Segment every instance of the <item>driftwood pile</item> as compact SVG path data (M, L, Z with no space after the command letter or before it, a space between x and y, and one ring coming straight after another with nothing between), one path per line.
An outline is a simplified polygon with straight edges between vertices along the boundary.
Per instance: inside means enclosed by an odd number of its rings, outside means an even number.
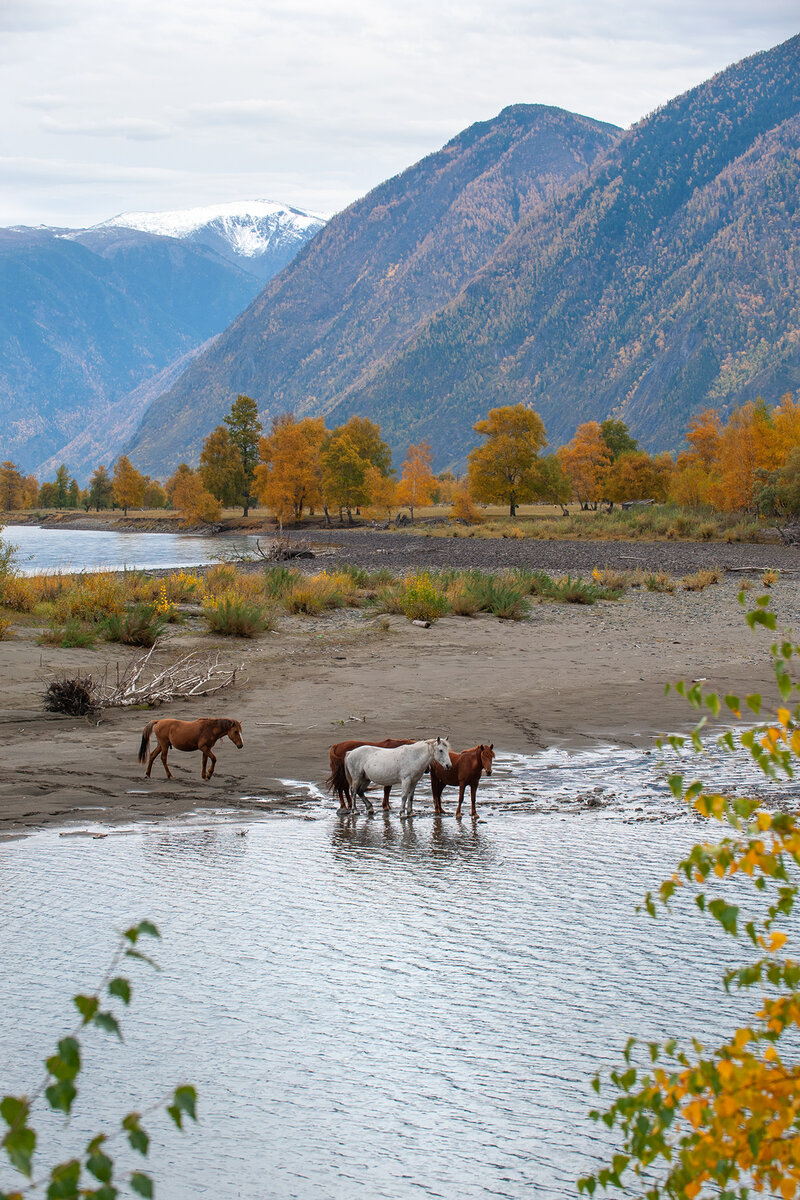
M191 652L159 670L150 667L153 648L131 661L122 672L117 664L115 677L110 679L107 671L102 678L95 679L92 675L54 678L47 686L44 697L45 710L71 716L89 715L105 708L141 705L156 705L178 699L210 695L233 684L243 667L222 665L218 654Z

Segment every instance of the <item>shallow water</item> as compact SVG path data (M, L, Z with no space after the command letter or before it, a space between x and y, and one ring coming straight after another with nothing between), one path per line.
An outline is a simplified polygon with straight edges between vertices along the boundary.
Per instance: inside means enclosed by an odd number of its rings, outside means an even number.
M311 797L297 816L213 821L209 816L92 839L47 833L0 846L2 1001L0 1005L0 1059L5 1087L24 1091L38 1076L37 1063L66 1026L69 995L100 977L110 952L112 927L147 915L163 928L162 975L136 971L133 1010L125 1016L126 1044L120 1048L98 1033L87 1039L87 1063L98 1105L115 1116L179 1081L193 1081L200 1091L202 1124L185 1136L157 1134L152 1163L162 1198L361 1197L573 1197L576 1179L608 1151L608 1133L587 1120L594 1069L615 1061L629 1032L651 1039L674 1032L714 1039L736 1012L718 981L733 951L688 903L655 923L633 907L670 869L698 831L684 819L656 825L610 810L546 813L488 805L483 823L420 816L402 823L396 813L354 818L331 813ZM506 762L490 783L499 788L525 764ZM102 1041L102 1078L90 1071Z
M25 574L51 570L78 571L82 570L135 568L148 569L162 567L200 565L214 560L224 553L236 550L248 551L255 547L256 537L246 535L231 535L207 537L186 534L122 532L97 530L54 529L9 525L3 531L3 538L18 547L18 563Z

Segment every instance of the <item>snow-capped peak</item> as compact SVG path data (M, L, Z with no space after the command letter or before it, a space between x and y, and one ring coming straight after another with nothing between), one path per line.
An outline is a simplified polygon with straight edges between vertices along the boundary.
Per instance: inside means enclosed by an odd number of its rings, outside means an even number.
M251 200L168 211L123 213L103 222L95 228L120 227L134 229L153 234L178 238L193 238L202 233L215 234L225 240L237 255L250 258L260 256L279 242L306 240L325 224L325 217L286 205L266 200Z

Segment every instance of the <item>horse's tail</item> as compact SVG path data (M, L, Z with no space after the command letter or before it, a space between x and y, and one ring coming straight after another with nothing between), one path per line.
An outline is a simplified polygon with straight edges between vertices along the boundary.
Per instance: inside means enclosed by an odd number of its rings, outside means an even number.
M147 759L148 755L150 738L154 727L157 723L154 719L146 725L143 731L138 756L139 763L143 764Z
M331 756L331 772L326 782L326 787L329 793L336 794L340 796L346 794L348 782L345 770L344 761L344 757L335 757Z

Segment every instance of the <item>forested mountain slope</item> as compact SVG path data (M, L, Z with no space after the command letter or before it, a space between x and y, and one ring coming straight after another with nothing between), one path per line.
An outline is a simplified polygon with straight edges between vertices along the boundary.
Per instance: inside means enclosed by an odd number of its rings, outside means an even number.
M340 397L331 419L359 411L380 421L394 446L429 437L438 450L438 462L459 461L475 439L469 425L492 404L527 401L543 416L552 445L569 438L578 422L617 415L653 450L680 445L688 414L707 405L729 407L760 393L772 401L800 381L800 37L748 59L668 104L627 132L585 181L523 222L496 256L451 303L427 323L392 362Z
M239 391L257 398L263 419L286 410L324 413L380 363L390 361L421 322L451 300L498 249L526 214L557 194L567 180L581 174L612 145L619 131L614 127L549 107L521 105L506 109L495 119L474 125L446 145L337 215L207 351L196 359L171 391L152 405L129 449L140 468L162 476L183 459L196 459L203 437L219 420Z

